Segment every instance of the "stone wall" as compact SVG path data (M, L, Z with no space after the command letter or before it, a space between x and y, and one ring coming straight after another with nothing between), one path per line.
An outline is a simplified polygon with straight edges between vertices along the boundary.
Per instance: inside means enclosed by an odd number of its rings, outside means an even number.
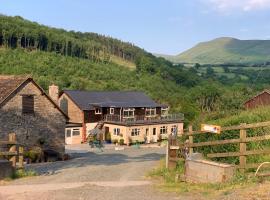
M65 131L66 119L64 116L32 82L30 82L17 93L4 105L0 109L0 138L5 140L8 138L8 134L13 132L16 133L17 138L18 142L30 147L34 146L39 144L39 140L45 140L45 147L55 150L61 153L64 153L65 139ZM34 114L22 114L22 95L34 95Z
M6 178L11 177L14 171L14 170L10 161L2 160L0 160L0 180Z

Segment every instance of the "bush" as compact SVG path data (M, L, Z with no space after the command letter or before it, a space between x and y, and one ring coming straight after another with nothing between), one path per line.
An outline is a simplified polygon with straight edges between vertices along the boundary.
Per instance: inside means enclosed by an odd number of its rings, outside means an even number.
M11 178L14 179L26 177L35 176L38 174L34 171L30 170L18 169L20 170L16 170L12 176Z
M119 141L120 145L124 145L124 139L120 139Z
M216 120L209 121L206 123L219 125L225 127L236 125L240 125L242 123L248 123L246 124L252 123L268 121L270 120L270 107L261 107L253 110L243 111L238 114ZM200 142L213 141L218 140L235 139L239 139L239 130L233 130L229 131L225 131L220 134L214 134L208 133L194 136L194 143ZM195 148L194 150L204 154L205 156L209 153L234 152L239 151L239 144L226 144L224 145L210 146ZM270 127L262 127L264 128L247 129L247 137L261 136L266 135L270 131ZM247 149L251 150L256 149L262 149L268 147L270 143L269 139L261 142L253 142L247 143ZM229 157L225 158L219 158L213 159L220 162L224 162L234 164L239 164L239 157ZM247 158L248 162L252 163L261 162L269 158L262 155L258 155L254 156L248 156Z
M118 143L118 139L114 139L113 142L113 144L117 144Z

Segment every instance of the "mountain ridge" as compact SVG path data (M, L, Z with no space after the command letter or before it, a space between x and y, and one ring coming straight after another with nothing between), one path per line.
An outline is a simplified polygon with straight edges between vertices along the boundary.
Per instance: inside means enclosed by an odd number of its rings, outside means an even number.
M241 40L236 38L230 37L221 37L208 41L199 43L193 47L175 56L165 55L160 56L175 63L188 63L211 64L259 64L264 63L270 61L270 40Z

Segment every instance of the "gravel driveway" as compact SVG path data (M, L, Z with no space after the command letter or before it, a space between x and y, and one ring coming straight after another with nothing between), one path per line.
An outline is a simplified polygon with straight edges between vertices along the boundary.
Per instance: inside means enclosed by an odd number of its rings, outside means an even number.
M160 158L164 156L165 148L142 148L138 149L132 148L128 148L123 151L116 151L111 148L107 148L101 153L92 151L86 146L79 146L69 147L69 151L73 153L74 158L68 161L51 163L38 164L28 167L38 172L40 176L25 178L10 182L4 186L0 186L0 200L13 199L25 199L29 200L34 199L59 199L72 200L78 199L101 200L149 200L153 199L157 200L178 199L175 194L161 192L156 189L151 181L145 178L146 173L155 167L158 163Z

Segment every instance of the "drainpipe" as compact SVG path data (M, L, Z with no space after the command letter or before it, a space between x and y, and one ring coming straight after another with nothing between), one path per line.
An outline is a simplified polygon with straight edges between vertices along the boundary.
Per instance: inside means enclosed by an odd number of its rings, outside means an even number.
M120 109L120 123L122 120L122 106Z

